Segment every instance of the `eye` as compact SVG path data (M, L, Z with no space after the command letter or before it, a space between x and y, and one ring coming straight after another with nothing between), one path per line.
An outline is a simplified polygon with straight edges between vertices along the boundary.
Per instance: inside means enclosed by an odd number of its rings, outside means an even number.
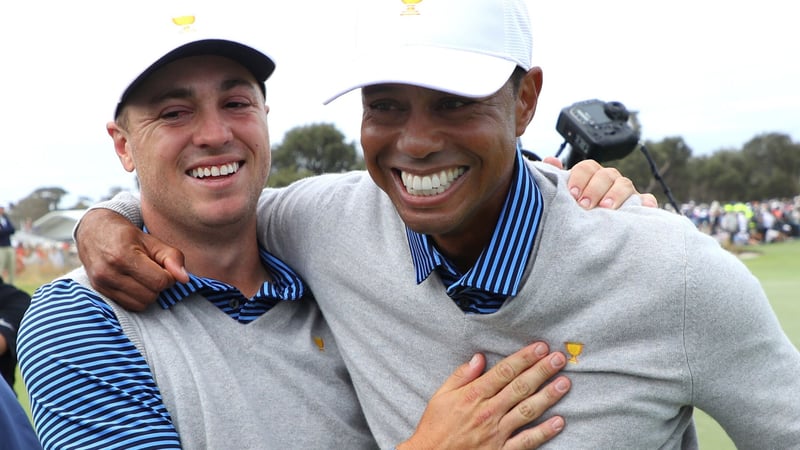
M252 106L252 103L249 101L237 99L238 100L230 100L225 103L225 108L233 109L237 109L246 108Z
M173 121L181 118L190 113L190 111L186 109L179 109L176 108L172 109L168 109L163 112L159 117L163 120L169 121Z
M447 98L439 101L439 108L443 110L453 110L465 107L474 103L474 101L462 98Z
M400 108L399 104L396 102L388 100L376 100L368 103L367 106L370 110L378 112L398 111Z

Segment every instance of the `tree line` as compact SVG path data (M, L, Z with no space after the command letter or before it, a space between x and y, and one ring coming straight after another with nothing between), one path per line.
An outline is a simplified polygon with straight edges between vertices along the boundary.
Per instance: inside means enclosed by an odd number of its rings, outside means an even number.
M708 155L692 156L692 150L681 137L671 137L658 141L644 141L644 148L651 156L656 169L679 204L690 201L709 203L713 201L728 202L790 198L800 194L800 144L792 141L789 135L779 133L766 133L754 137L740 149L722 149ZM332 124L320 123L293 128L285 134L283 141L272 148L272 166L268 186L281 187L301 178L326 173L333 173L364 169L364 162L355 142L347 142L344 135ZM663 187L656 179L644 152L639 148L620 160L602 162L606 166L615 167L632 180L639 191L653 193L662 205L669 203ZM59 201L68 193L56 186L38 189L15 205L9 213L15 224L35 220L51 211L64 208ZM69 205L66 209L81 209L90 206L83 196L77 205ZM104 198L109 198L121 189L113 188Z
M708 155L692 156L692 150L681 137L670 137L657 142L645 141L645 149L651 156L657 170L679 204L691 201L699 203L709 203L715 200L725 203L729 202L791 198L800 194L800 144L792 141L790 136L782 133L766 133L753 137L740 149L722 149ZM661 204L665 204L667 199L661 184L657 181L643 152L638 149L621 160L602 163L607 166L615 167L632 180L639 191L654 193Z

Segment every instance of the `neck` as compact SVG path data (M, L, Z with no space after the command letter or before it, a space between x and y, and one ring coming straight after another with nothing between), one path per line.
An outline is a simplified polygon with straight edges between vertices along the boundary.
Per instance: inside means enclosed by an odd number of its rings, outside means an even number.
M191 230L184 230L174 225L165 227L157 222L153 224L145 217L146 223L151 234L171 246L178 248L183 252L186 270L194 275L218 280L236 287L248 298L256 294L264 282L271 280L261 261L257 240L256 221L228 226L203 227L199 225L193 226Z
M463 273L467 271L474 266L483 251L489 246L510 190L511 178L502 189L500 189L491 201L478 213L474 215L471 219L465 220L463 224L450 232L431 236L438 249Z
M431 236L436 246L458 269L462 273L469 271L475 264L483 251L488 245L491 239L491 235L494 230L490 229L488 233L483 230L477 230L473 233L461 233L457 236L443 235Z

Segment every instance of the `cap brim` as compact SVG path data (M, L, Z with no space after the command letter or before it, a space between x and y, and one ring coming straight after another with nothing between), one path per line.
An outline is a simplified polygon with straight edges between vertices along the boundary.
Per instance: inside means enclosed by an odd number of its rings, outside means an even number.
M486 97L495 93L506 83L517 65L516 62L489 55L444 48L409 46L383 53L362 56L340 72L338 81L333 81L334 93L322 103L327 104L350 91L368 86L380 84L407 84L472 98Z
M146 79L157 70L174 61L188 57L204 55L214 55L223 56L236 61L241 64L250 71L258 82L263 84L274 71L275 65L272 59L263 53L249 46L232 41L221 39L204 39L187 43L170 51L157 60L143 71L130 83L123 93L115 112L116 117L119 113L121 107L127 100L131 93Z

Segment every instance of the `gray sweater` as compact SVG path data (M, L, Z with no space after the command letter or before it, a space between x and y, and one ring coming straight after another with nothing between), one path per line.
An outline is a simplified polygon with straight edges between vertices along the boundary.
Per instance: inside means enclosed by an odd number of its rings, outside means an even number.
M663 210L630 206L618 211L581 209L565 190L567 174L536 163L532 170L545 199L543 221L519 296L508 300L497 314L465 315L448 296L436 274L417 286L403 225L386 195L363 172L305 179L284 191L264 193L260 207L260 240L303 275L310 285L340 345L371 428L382 447L388 447L410 435L431 395L458 364L465 362L476 351L485 352L492 362L539 338L548 341L554 349L567 353L566 342L582 343L581 353L564 370L574 384L570 393L548 413L564 415L567 427L547 448L673 449L697 447L692 418L693 406L705 410L721 424L740 449L800 448L800 354L785 336L759 284L738 259L694 227L689 220Z
M150 368L180 437L183 449L359 449L376 448L367 428L335 342L313 299L281 302L255 321L246 325L233 321L209 301L196 293L166 310L155 303L142 313L131 313L105 298L113 309L124 332L142 354ZM81 268L68 276L88 286L88 279Z
M784 334L760 285L742 263L684 218L658 209L629 206L617 211L581 209L566 191L567 173L537 163L530 166L545 200L541 229L518 296L509 299L495 315L465 315L446 294L435 273L417 286L404 226L386 195L362 172L305 179L284 190L265 190L259 208L260 242L293 267L307 280L338 342L370 426L381 447L389 448L411 435L429 398L455 367L480 350L492 363L537 339L544 339L555 349L569 354L566 342L582 344L564 371L574 384L569 394L547 413L564 415L567 426L545 449L691 449L697 447L692 415L695 406L714 416L740 449L800 449L800 354ZM135 220L138 214L130 203L111 205Z

